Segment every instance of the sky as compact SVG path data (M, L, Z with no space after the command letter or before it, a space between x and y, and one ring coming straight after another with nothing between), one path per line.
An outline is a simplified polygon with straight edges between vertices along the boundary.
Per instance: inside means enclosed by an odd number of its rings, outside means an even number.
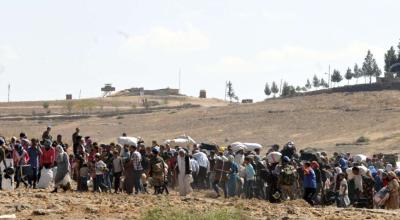
M151 89L179 86L179 72L181 72L181 93L198 97L200 89L205 89L209 97L224 98L225 81L232 81L234 89L240 99L250 98L262 101L265 97L263 92L265 83L284 80L294 85L302 85L315 74L326 79L329 66L342 72L356 63L361 64L368 50L372 52L382 69L384 52L392 46L397 46L400 39L400 33L396 25L400 0L340 0L332 1L310 0L250 0L246 1L232 0L203 0L199 1L185 0L117 0L113 1L105 0L18 0L12 1L0 0L0 101L7 101L7 86L11 84L11 101L64 99L67 92L77 98L81 90L81 98L101 96L100 88L106 83L111 83L119 90L135 87Z

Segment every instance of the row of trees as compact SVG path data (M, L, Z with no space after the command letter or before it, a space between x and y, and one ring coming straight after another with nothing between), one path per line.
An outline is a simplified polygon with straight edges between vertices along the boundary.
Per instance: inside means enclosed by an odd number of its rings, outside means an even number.
M381 76L382 72L377 64L375 59L373 55L369 49L368 51L361 68L360 69L357 63L356 63L353 68L348 67L343 76L340 71L334 68L332 75L330 77L330 83L326 81L323 78L319 79L317 75L314 75L312 82L308 79L303 87L297 86L295 87L290 85L286 82L283 81L282 88L278 88L277 84L273 81L271 88L267 82L264 89L265 96L269 97L272 93L274 97L281 91L281 96L289 96L294 94L297 92L304 92L312 89L329 88L331 84L337 85L345 79L347 80L349 85L351 79L355 78L357 84L360 77L364 77L366 82L369 77L369 83L372 83L372 77L376 77ZM388 55L385 54L385 62L386 64L386 57L388 56L391 61L387 65L385 64L385 71L387 70L386 66L392 65L395 56L397 61L400 57L400 51L399 52L399 56L392 52L393 46L389 52L388 50Z

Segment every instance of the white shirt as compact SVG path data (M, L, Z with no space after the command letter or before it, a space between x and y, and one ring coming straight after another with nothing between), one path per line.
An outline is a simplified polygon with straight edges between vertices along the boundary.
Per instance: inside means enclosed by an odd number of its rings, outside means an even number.
M191 166L192 168L192 172L197 174L199 171L199 165L197 161L193 159L190 159Z
M197 161L200 167L208 168L209 166L209 162L208 158L206 154L202 152L198 152L198 153L193 154L193 158Z

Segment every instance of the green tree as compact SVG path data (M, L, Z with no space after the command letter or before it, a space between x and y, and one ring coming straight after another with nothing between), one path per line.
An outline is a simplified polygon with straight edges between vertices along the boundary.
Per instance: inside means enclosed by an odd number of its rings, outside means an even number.
M351 69L349 68L351 67L349 67L346 72L345 77L348 82L348 86L350 81L353 77L353 74Z
M353 71L353 76L356 80L356 84L358 84L358 78L362 77L362 70L359 68L357 62L354 66Z
M236 95L234 91L232 82L230 81L228 81L227 86L227 95L229 98L231 103L233 98L234 100L238 101L239 99L237 95Z
M265 95L268 97L271 95L271 90L268 83L266 83L264 90Z
M320 86L324 88L329 88L329 86L327 82L322 78L320 80Z
M309 79L307 79L307 81L305 85L305 86L307 89L311 89L312 86Z
M314 75L313 80L313 87L315 88L319 88L320 86L320 81L316 75Z
M364 77L369 77L369 83L371 84L373 75L374 76L377 77L381 75L381 71L378 66L375 59L373 58L373 54L368 50L367 54L364 60L364 62L362 68L362 72Z
M299 86L296 86L295 91L297 92L301 92L302 90L303 89Z
M335 83L340 83L343 79L342 75L339 73L341 72L335 69L333 72L332 76L331 77L331 81Z
M388 73L391 66L396 63L398 62L398 58L396 54L396 52L393 46L385 53L384 60L385 64L384 69L385 73Z
M279 92L279 89L276 83L274 82L273 82L271 87L271 91L274 95L275 98L276 94L280 93Z
M50 112L49 107L50 109L50 103L46 101L47 102L43 102L42 105L42 107L45 109L47 114L51 113Z
M286 82L284 82L282 88L282 96L285 97L290 96L296 94L295 88L292 86L291 86Z

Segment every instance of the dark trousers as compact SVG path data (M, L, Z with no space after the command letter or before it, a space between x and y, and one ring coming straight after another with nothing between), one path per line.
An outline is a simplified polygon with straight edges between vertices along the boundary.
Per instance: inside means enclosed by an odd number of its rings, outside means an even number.
M88 184L87 186L88 177L86 176L82 177L80 177L79 189L78 190L82 192L87 192L88 190Z
M252 199L253 197L253 192L254 180L246 180L244 184L244 188L245 194L247 199Z
M114 183L114 188L115 192L118 192L120 187L120 183L122 172L116 172L118 173L113 173L114 179L113 177Z
M22 166L18 166L16 169L15 179L16 181L16 188L18 188L20 184L21 181L27 188L28 184L25 181L23 177L23 168Z
M316 192L316 189L314 188L305 188L304 191L303 199L309 203L309 204L313 206L314 204L313 198Z
M212 185L212 186L214 190L217 194L219 196L220 196L219 189L221 187L222 187L225 199L226 197L227 199L228 195L227 186L226 181L220 180L222 181L215 180Z
M101 189L101 192L105 192L109 189L108 188L104 183L104 175L102 174L100 175L96 175L94 182L93 189L94 192L100 192Z
M142 189L141 184L141 176L143 171L141 170L134 170L133 172L133 176L135 191L135 193L137 193L141 192Z
M207 168L205 167L200 166L198 174L196 180L197 178L197 184L196 184L199 189L206 189L206 180L207 172Z
M32 174L29 176L28 181L29 185L34 187L35 189L36 185L36 184L38 180L38 168L33 168L32 166Z

